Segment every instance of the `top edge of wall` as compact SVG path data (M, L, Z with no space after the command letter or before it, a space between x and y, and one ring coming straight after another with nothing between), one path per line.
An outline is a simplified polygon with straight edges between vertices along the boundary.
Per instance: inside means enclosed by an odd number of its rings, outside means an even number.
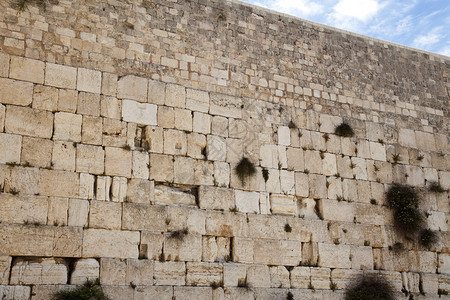
M268 8L237 0L225 0L225 1L249 7L256 11L260 11L272 14L281 16L289 20L296 21L300 21L317 27L321 29L328 29L336 32L345 34L356 37L363 38L369 42L371 41L387 45L390 45L395 47L429 55L443 60L450 61L450 56L447 56L440 54L416 48L388 41L382 39L376 38L334 27L316 22L312 21L288 14L281 12Z

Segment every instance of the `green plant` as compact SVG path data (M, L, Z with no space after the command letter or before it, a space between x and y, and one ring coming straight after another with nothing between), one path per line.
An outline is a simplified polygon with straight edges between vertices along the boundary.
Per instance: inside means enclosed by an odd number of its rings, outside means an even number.
M32 3L33 2L41 6L45 9L47 4L48 0L18 0L17 5L17 9L21 12L25 11L27 9L28 5Z
M292 232L292 226L291 228L290 224L286 223L284 228L286 233L287 231L288 233Z
M235 171L237 174L243 185L244 183L245 185L245 179L255 174L256 173L256 169L252 162L247 158L245 157L244 156L235 168Z
M364 242L364 246L370 246L370 241L365 240Z
M350 168L353 169L357 166L352 162L350 164Z
M55 300L97 300L106 299L106 298L100 286L99 280L98 279L94 281L87 280L86 284L79 286L73 290L67 291L60 291L55 294L54 297Z
M11 195L15 195L19 194L19 191L14 188L11 188L9 191L9 193L13 194Z
M234 213L238 212L238 210L236 206L233 207L229 209L231 211L229 212L234 212Z
M323 137L326 143L327 142L328 142L330 138L328 134L329 133L325 133L324 135L323 133Z
M288 125L289 128L292 129L296 129L297 127L297 125L291 120Z
M287 298L285 299L290 300L294 300L294 296L293 296L292 292L289 291L287 294Z
M323 160L325 158L324 151L322 150L320 150L320 158Z
M425 247L428 248L429 248L438 241L438 235L433 231L429 229L423 229L420 233L419 240L420 244Z
M183 241L185 237L189 233L188 228L182 228L184 229L172 231L169 236L171 238L176 239L180 241Z
M421 155L418 155L416 159L419 161L422 161L424 158L424 156L420 154Z
M222 283L218 281L214 281L210 283L210 287L214 290L222 286Z
M239 280L238 278L238 287L243 287L248 288L248 286L247 279L240 278Z
M429 188L428 186L429 191L437 193L443 193L447 191L437 182L433 181L434 182L430 182Z
M123 144L125 145L122 145L122 149L129 151L131 150L131 146L127 144Z
M305 169L304 172L305 174L309 174L310 173L309 169Z
M378 142L382 145L384 145L385 144L383 139L378 139Z
M365 276L361 277L347 290L345 300L389 300L394 299L394 290L391 284L380 276Z
M438 293L439 297L442 295L448 295L448 291L447 291L443 289L438 289Z
M370 203L374 205L378 204L377 203L376 199L372 199L374 198L370 199Z
M337 289L337 284L334 282L330 282L330 288L333 292L334 291Z
M226 14L222 12L219 12L217 16L219 20L226 20Z
M392 159L394 163L395 164L396 164L401 160L400 156L401 155L397 153L392 155Z
M312 290L315 290L314 285L313 287L312 283L309 283L309 284L308 288Z
M267 182L269 178L269 171L267 169L263 168L262 171L262 175L265 182Z
M343 122L335 128L335 134L342 137L352 137L354 136L354 132L351 126L347 123Z
M300 130L298 133L298 137L300 138L304 135L303 134Z
M417 232L421 229L424 222L423 216L419 210L413 207L405 207L401 209L397 209L394 213L394 223L399 230L407 234L413 234Z
M419 203L419 197L415 190L411 187L407 185L395 184L388 189L386 195L387 203L389 208L396 209L401 209L405 207L413 207L417 208Z

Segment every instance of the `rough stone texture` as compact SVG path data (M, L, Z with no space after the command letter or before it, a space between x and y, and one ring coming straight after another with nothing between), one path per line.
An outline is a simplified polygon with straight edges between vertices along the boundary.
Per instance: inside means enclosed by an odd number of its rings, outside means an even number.
M34 261L32 260L19 260L15 262L11 270L10 284L16 285L21 284L27 285L34 284L65 284L67 281L67 275L68 269L64 262L60 260L49 258Z
M26 81L43 84L44 82L44 75L45 63L38 60L27 59L27 58L12 56L10 64L10 72L9 76L14 79Z
M36 110L29 108L13 106L10 106L7 111L5 121L5 131L9 133L21 134L22 135L49 139L52 135L53 127L53 115L49 112Z
M232 190L221 188L213 187L201 186L199 190L199 204L200 208L205 209L222 209L227 211L235 207L235 196Z
M95 259L82 259L77 261L74 265L74 269L71 275L70 280L70 284L84 284L88 280L95 280L100 278L100 267L99 262Z
M147 96L148 80L140 77L128 75L123 77L119 79L118 84L117 93L117 97L121 99L128 99L135 100L141 102L147 102Z
M127 100L122 100L122 117L124 121L131 122L148 125L157 125L157 120L156 118L157 114L157 109L156 105L144 103L139 103L135 101Z
M56 87L61 88L76 89L77 69L75 68L51 63L47 63L45 71L45 84Z
M99 229L88 229L84 231L83 246L83 257L107 257L130 258L138 258L138 245L140 241L140 236L139 232L118 231ZM100 243L104 247L97 247Z
M155 261L154 268L154 285L185 285L186 281L186 264L183 262L163 262Z

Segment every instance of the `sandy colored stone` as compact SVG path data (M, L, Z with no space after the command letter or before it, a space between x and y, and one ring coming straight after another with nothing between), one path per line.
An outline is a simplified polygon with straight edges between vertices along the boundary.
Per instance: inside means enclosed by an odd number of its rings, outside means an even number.
M269 267L265 266L253 265L247 268L247 281L246 281L249 287L270 287L270 272Z
M117 91L118 79L118 75L116 74L109 73L103 72L102 76L101 93L104 95L110 96L114 96L115 98Z
M117 97L121 99L128 99L135 100L141 102L147 102L147 97L148 81L144 78L131 75L126 76L122 77L118 80L117 93Z
M186 266L184 262L163 262L155 261L154 268L154 285L185 285L186 281Z
M199 189L199 205L201 209L222 209L227 211L235 207L235 196L232 190L224 188L201 186Z
M49 112L36 110L30 108L14 106L10 106L7 111L6 115L5 124L5 131L9 133L14 133L23 135L28 136L44 138L48 139L51 138L53 130L53 114Z
M61 225L67 225L68 219L68 199L64 198L50 197L48 200L48 211L47 224L56 226Z
M223 138L218 136L208 135L207 138L207 156L208 160L219 161L225 161L227 156L227 151L226 140Z
M104 162L104 151L102 147L98 146L93 146L89 145L79 144L76 150L77 154L76 163L76 168L77 172L82 172L96 174L103 174L105 169Z
M105 147L105 174L110 175L122 176L129 177L131 176L132 162L132 152L124 149L111 147Z
M84 284L88 280L92 281L100 278L100 266L99 262L95 259L81 259L75 262L73 271L70 276L70 284L77 284L75 285Z
M259 213L259 193L253 192L249 192L237 190L235 190L235 195L236 207L240 212L253 213Z
M195 205L195 196L189 191L174 187L170 187L163 185L159 185L155 187L155 192L154 199L155 203L174 204Z
M74 90L64 89L59 89L58 92L59 92L58 97L58 104L57 106L59 111L73 113L75 113L77 107L78 99L78 92Z
M114 97L109 96L101 95L100 102L100 115L103 117L115 119L120 119L122 114L122 101L121 101Z
M208 92L192 89L187 88L189 89L186 89L186 108L190 109L190 110L203 112L207 113L209 109L209 100L210 102L209 94Z
M89 203L87 200L71 199L69 199L68 204L68 225L71 226L75 226L84 227L88 225Z
M22 141L22 137L19 135L8 134L0 133L0 163L19 163L20 161Z
M192 113L190 110L180 109L174 109L174 121L175 129L187 131L192 131L192 125L193 127L192 120Z
M127 272L127 268L126 261L118 259L112 258L103 258L103 256L100 260L100 281L101 285L123 285L130 284L126 282Z
M62 112L55 114L55 119L54 121L55 125L53 137L54 140L60 140L76 142L80 142L81 138L82 116L80 115Z
M174 107L185 108L186 92L184 87L179 85L169 84L166 85L165 101L165 105L172 107Z
M334 269L332 270L331 271L331 282L332 282L336 285L336 289L340 290L343 289L347 289L349 285L356 281L362 274L362 272L358 270L346 269Z
M79 189L79 178L78 174L72 172L53 170L46 170L40 169L39 183L38 188L41 195L61 197L77 197Z
M214 283L222 283L222 278L223 268L222 264L217 263L199 262L187 262L186 265L186 284L191 285L205 286L209 286Z
M56 111L58 106L59 93L57 88L45 86L37 85L34 88L32 108L37 109L51 111Z
M290 286L290 275L288 270L283 266L272 266L274 267L270 267L270 271L271 287L274 288L289 288Z
M188 232L186 235L184 232L184 227L177 230L167 233L165 237L164 248L164 253L166 260L185 261L193 261L197 262L201 261L202 257L202 237L199 235L195 235Z
M162 182L173 182L174 174L174 166L173 157L168 155L150 154L150 172L149 179Z
M10 64L10 70L9 77L14 79L32 82L34 83L43 84L44 82L44 75L45 63L41 61L22 57L12 56Z
M0 77L8 77L10 64L10 57L8 54L4 53L0 53Z
M100 71L82 68L78 68L77 79L77 90L87 92L100 94L101 91L102 75Z
M8 256L0 256L0 284L3 285L7 285L9 282L9 278L11 265L12 257Z
M167 212L166 207L162 206L158 206L145 204L131 203L124 203L123 206L122 229L129 230L141 230L164 231L166 224Z
M159 260L163 250L164 236L161 232L156 232L142 231L141 237L140 248L140 255L152 260Z
M124 121L131 122L148 125L157 125L157 106L153 104L144 103L140 103L135 101L129 100L122 100L122 117Z
M15 262L11 270L10 284L16 285L19 284L27 285L34 284L63 284L67 283L68 268L67 267L62 260L50 258L43 258L35 261L31 260L21 259Z
M54 86L54 87L63 88L74 89L76 88L77 74L77 68L50 63L46 63L45 76L45 85Z
M297 288L306 289L310 287L311 279L311 272L309 267L295 267L291 270L290 275L290 286L293 288Z
M80 92L78 97L77 112L79 114L83 115L96 116L100 116L100 95L98 94L84 92Z
M47 213L48 209L47 204L47 197L19 196L14 196L10 194L0 194L0 222L11 223L17 223L40 224L45 225L47 222Z
M127 202L136 203L143 203L148 204L153 203L154 199L154 183L155 182L141 179L132 179L128 182L127 193Z
M271 212L274 214L293 216L297 214L297 205L294 197L292 196L278 195L272 194L270 198L271 208Z
M330 274L331 270L328 268L311 268L311 286L315 289L329 289L330 287Z
M102 130L103 122L102 118L99 117L83 116L82 127L82 133L81 142L87 144L102 145Z
M98 229L87 229L84 231L83 246L83 257L106 257L129 258L138 258L139 253L138 248L140 240L140 232L121 231ZM97 246L102 244L102 247Z
M121 229L122 206L120 203L101 201L91 201L89 208L89 227L92 228L115 229Z
M179 155L186 155L187 151L187 139L186 135L187 134L182 131L169 129L164 131L164 153L166 154Z
M193 170L195 166L195 160L191 158L187 157L176 156L175 158L174 165L174 182L180 184L186 184L190 185L194 184L194 175Z
M154 80L149 80L148 85L148 102L154 104L163 105L165 100L165 94L166 84L162 82Z
M51 160L51 164L54 170L55 169L70 171L74 171L76 163L76 149L73 142L56 141L52 144L53 148Z
M27 164L28 162L31 166L42 167L49 167L52 159L52 153L53 145L52 141L45 139L36 138L28 137L24 137L22 143L21 162ZM11 150L12 143L8 146ZM1 134L0 137L1 140Z

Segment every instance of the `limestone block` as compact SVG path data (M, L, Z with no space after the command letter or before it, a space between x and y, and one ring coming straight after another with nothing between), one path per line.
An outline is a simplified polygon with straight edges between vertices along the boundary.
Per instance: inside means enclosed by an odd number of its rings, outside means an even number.
M237 190L235 190L236 207L240 212L253 213L259 213L259 193L255 192L249 192Z
M121 148L105 147L105 174L110 175L129 177L131 176L132 160L132 152Z
M10 284L14 285L21 284L67 284L68 267L61 260L50 258L42 258L38 260L33 260L19 259L15 261L11 271Z
M280 180L280 173L278 169L268 169L269 175L269 177L266 183L266 192L271 193L281 193Z
M8 134L0 133L0 163L20 163L20 159L22 143L22 137L19 135Z
M322 174L328 176L332 176L338 173L337 170L336 156L333 154L328 153L324 153L324 158L322 161Z
M75 113L77 107L78 99L78 91L73 90L59 89L58 92L59 92L58 97L58 111L68 112L71 113Z
M3 193L0 196L0 222L11 223L23 223L25 222L31 224L35 223L40 224L47 224L47 197L19 196L15 196L11 194Z
M76 89L77 73L77 68L49 63L47 63L45 71L45 85L53 86L56 87L61 88Z
M418 149L430 151L436 151L436 145L434 136L432 133L428 133L419 131L415 131L417 147Z
M327 194L329 199L338 199L338 197L342 197L343 193L342 186L342 179L337 177L329 177L327 178L328 190L328 194Z
M173 288L170 286L144 286L138 288L134 290L133 299L138 300L152 299L171 300L173 299Z
M426 221L429 229L433 230L446 231L448 230L447 222L446 221L446 217L445 213L441 212L430 211L426 213L428 214Z
M66 198L60 198L50 197L48 200L48 209L47 224L50 225L64 225L62 226L67 225L68 205L68 199Z
M302 256L301 248L302 244L300 241L282 240L280 241L281 249L280 255L281 257L281 264L287 266L296 266L300 263Z
M138 248L140 240L140 232L121 231L100 229L84 229L83 248L83 257L106 257L129 258L138 258L139 252ZM97 246L102 244L102 247Z
M219 161L225 161L227 156L227 149L226 140L223 138L218 136L208 135L207 138L207 156L208 160Z
M100 116L108 118L116 119L120 119L121 118L122 108L122 101L121 101L114 97L107 96L101 95L100 102Z
M201 261L202 257L202 236L188 233L188 234L180 233L183 231L183 227L177 230L166 234L165 239L164 246L164 250L163 250L166 260L183 261L193 261L197 262Z
M356 145L356 149L355 156L357 156L360 158L369 158L371 157L370 153L369 142L365 140L358 140L357 144Z
M232 253L233 257L232 258L234 262L247 263L253 263L254 259L254 241L253 239L245 238L235 237L233 238L232 249Z
M0 256L0 285L7 285L9 282L9 278L11 265L12 257L8 256Z
M413 272L419 272L434 273L437 267L441 265L440 262L440 256L443 254L438 254L434 252L426 251L409 251L409 261L410 263L409 270ZM439 255L439 261L437 260ZM444 271L439 273L445 273Z
M309 179L308 174L297 172L295 172L295 195L301 197L308 197L309 195Z
M161 231L165 230L167 215L167 211L166 207L162 206L149 205L145 204L133 203L124 203L123 206L122 229L129 230L142 230Z
M305 152L305 170L310 170L308 171L312 173L321 174L322 172L322 160L320 156L320 152L318 151L314 151L308 150L306 151Z
M105 169L104 162L104 149L100 146L94 146L82 144L77 144L77 151L76 168L77 172L84 172L94 174L103 174Z
M311 286L315 289L329 289L330 287L330 278L331 272L329 268L311 268Z
M419 275L422 282L423 290L423 291L426 295L427 293L436 294L438 290L439 286L438 275L434 274L425 274L423 273ZM442 275L445 276L447 275Z
M89 202L86 200L73 199L69 199L68 206L68 225L71 226L75 226L84 227L88 225Z
M140 103L135 101L129 100L122 100L122 117L124 121L129 122L148 125L157 125L157 106L153 104L144 103Z
M163 129L159 127L153 126L146 126L143 135L143 139L142 143L144 148L151 152L159 153L163 153ZM188 135L188 144L189 142L189 137L192 135ZM188 154L190 157L189 152L189 148L188 149ZM188 146L189 147L189 143Z
M117 97L120 99L128 99L135 100L141 102L147 102L148 80L144 78L130 75L122 77L118 80L117 93Z
M306 289L310 287L311 279L311 272L309 267L295 267L291 270L290 275L290 284L291 288L295 288Z
M186 264L183 262L164 262L154 261L154 285L175 285L177 286L186 284Z
M439 175L440 181L439 181L443 188L446 189L450 189L450 172L446 171L439 171Z
M126 282L127 272L127 266L125 261L117 259L111 258L101 258L100 263L100 281L101 285L124 285L129 284Z
M194 185L194 175L193 170L195 167L195 160L191 158L187 157L181 157L177 156L175 157L174 166L174 183Z
M0 56L0 77L8 77L10 64L10 57L9 55L5 53L1 53Z
M394 289L395 290L399 291L401 290L403 286L402 281L402 276L400 272L386 271L380 271L379 273L382 277L393 285Z
M371 182L359 180L357 182L356 180L357 187L358 199L355 201L360 202L369 203L371 198Z
M384 133L384 129L382 124L371 122L367 122L365 123L366 127L366 136L368 140L373 141L377 141L380 139L384 139L385 134Z
M203 249L202 254L202 261L213 262L218 261L222 262L230 260L230 239L225 237L217 237L203 236L202 241L202 245Z
M293 216L297 215L297 204L294 197L293 196L279 195L273 194L270 196L271 208L271 212L274 214Z
M2 249L2 254L5 254L21 256L52 256L53 252L53 247L54 229L49 226L33 226L5 224L0 224L1 239L0 240L0 249Z
M324 199L320 199L318 202L320 212L322 216L325 220L329 220L347 222L353 222L354 217L356 213L354 207L351 203L339 201Z
M322 175L310 174L308 175L309 179L309 197L314 198L324 198L327 196L326 177Z
M15 167L5 174L7 176L4 180L4 191L10 193L14 194L15 192L19 192L23 194L36 194L38 191L38 178L39 170L35 168L31 168Z
M353 172L357 179L367 180L368 178L367 169L366 160L358 157L352 157L351 160L352 162L355 166L353 170Z
M262 167L278 169L279 160L278 155L278 147L275 145L271 145L265 144L260 147L260 153L261 165Z
M141 179L132 179L128 181L127 194L127 202L136 203L140 203L149 204L154 201L154 183L155 182Z
M206 217L206 235L211 235L229 237L243 237L247 236L248 226L245 215L241 214L235 214L220 212L209 211Z
M166 85L165 83L154 80L149 80L148 85L148 102L160 105L163 105L165 100L165 93Z
M298 148L294 148L288 147L286 151L287 161L288 170L301 171L305 170L304 169L304 161L303 150Z
M83 236L83 228L65 227L54 227L54 234L52 246L52 256L59 257L81 257Z
M5 124L5 131L9 133L14 133L29 136L50 139L52 135L53 129L53 114L49 112L45 111L40 111L25 107L10 106L7 111L6 115ZM11 87L7 88L10 89Z
M377 248L373 250L374 262L374 268L384 270L391 270L395 271L404 272L408 271L409 267L409 258L407 250L399 250L393 251L386 248Z
M349 156L354 156L357 148L357 145L356 145L354 140L352 139L341 137L341 146L342 154ZM359 150L358 151L359 153Z
M362 272L358 270L348 269L335 269L331 270L331 283L332 281L336 285L336 289L340 290L342 289L346 289L352 284L358 280L358 279L362 274Z
M150 156L150 179L161 182L173 182L174 176L174 166L173 157L168 155L153 154L153 152Z
M190 89L186 89L186 108L187 108L194 111L198 111L202 112L207 113L209 109L209 100L210 102L209 93L207 92L198 90Z
M242 142L240 139L234 139L228 138L226 139L227 147L227 162L232 163L237 165L240 161L244 155L243 147Z
M107 285L102 287L103 291L105 295L108 299L112 299L113 298L122 300L129 299L133 299L135 291L131 286L130 284L126 285L120 285L122 286L116 285Z
M169 206L167 214L167 231L175 231L181 228L187 228L190 233L195 234L206 234L205 225L205 212L201 210L195 209L188 209L182 206Z
M268 193L260 193L260 203L259 201L260 209L260 213L265 215L270 214L270 197Z
M318 265L322 267L337 268L347 269L351 268L350 253L350 246L346 245L338 245L332 244L320 243L318 244L319 254L319 260Z
M358 181L349 179L344 179L342 183L343 195L343 196L345 200L353 202L354 201L358 201Z
M161 232L156 232L142 231L141 237L140 248L140 257L144 257L152 260L156 260L160 259L163 250L164 236Z
M54 169L58 169L62 170L73 171L75 170L75 166L76 160L75 161L76 153L76 149L74 143L61 141L56 141L53 145L53 151L52 156L51 163Z
M58 97L59 93L57 88L50 87L38 85L36 85L34 89L33 98L32 108L37 109L52 111L56 111L57 110L58 102Z
M9 300L28 300L30 296L31 292L31 287L29 286L10 286L2 285L4 286L0 286L0 297L2 297L2 299Z
M353 269L360 270L358 269L365 270L372 270L373 268L373 260L372 247L368 247L364 246L365 247L357 246L351 246L351 268Z
M142 259L127 259L127 276L126 281L137 286L144 286L153 284L153 275L154 263L152 260Z
M100 278L100 266L99 262L95 259L81 259L76 261L74 265L74 269L70 277L70 284L74 284L78 285L83 284L88 280L93 281Z
M23 106L27 106L32 103L33 89L33 84L31 83L12 80L4 78L0 78L0 102L6 104L10 104Z
M193 131L199 133L206 134L210 134L211 132L211 117L210 115L198 112L194 112L193 115Z
M289 146L290 144L290 128L287 126L279 126L278 129L278 144L280 145Z
M299 200L298 203L298 215L302 218L308 220L317 220L320 218L317 216L316 209L316 201L313 199L307 198Z
M186 102L186 91L184 87L179 85L171 84L167 84L166 86L165 101L165 105L172 107L174 107L185 108Z
M415 166L405 166L406 174L408 175L406 179L406 183L409 185L418 186L423 186L425 181L424 173L422 168Z
M100 94L101 91L102 75L100 71L98 71L82 68L78 68L77 81L77 90L85 92L95 93Z
M173 204L192 205L196 204L195 200L195 196L189 191L188 191L174 187L170 187L163 185L156 185L154 192L154 199L155 203L166 204Z
M179 155L186 155L187 151L187 139L186 135L187 134L182 131L174 130L169 129L164 131L164 153L166 154Z
M280 170L280 183L281 193L291 195L295 194L295 177L294 172L285 170Z
M4 128L5 115L6 111L5 105L0 104L0 132L3 132Z
M102 130L103 122L102 118L99 117L83 116L82 129L82 133L81 142L87 144L102 145L102 138L103 132Z
M192 125L193 127L192 118L192 113L190 110L180 109L174 109L175 128L181 130L188 131L192 131Z
M205 186L199 186L199 207L202 209L222 209L227 211L235 207L235 196L234 191L226 188L213 187ZM254 208L253 206L249 208Z
M175 115L174 110L172 107L160 106L158 107L157 118L157 123L159 127L168 128L174 128L175 126Z
M92 228L115 229L121 229L122 206L120 203L100 201L91 201L90 205L89 214L89 227Z
M385 161L386 161L386 151L385 146L377 142L369 142L370 154L370 158L374 160Z
M200 159L204 159L205 157L203 153L203 149L205 149L206 145L206 139L205 135L200 134L196 133L192 133L187 136L187 155L190 157Z
M211 129L211 133L214 135L216 135L224 137L228 137L229 131L229 122L227 118L222 117L218 116L213 116L215 117L212 117Z
M41 169L38 184L38 192L42 195L60 197L78 197L79 187L79 175L76 173L66 171L52 170L47 170Z
M281 265L281 256L274 256L273 253L281 253L282 249L281 248L281 244L280 240L259 239L254 241L254 264L273 265Z
M132 162L132 178L148 179L149 177L149 156L147 152L135 151L133 151Z
M242 112L241 106L242 104L242 98L237 98L223 94L214 93L210 93L210 108L209 110L210 114L215 115L234 118L241 118Z
M242 264L230 263L224 263L223 266L223 286L226 287L235 287L239 285L239 283L245 283L246 277L246 265Z
M329 133L333 133L335 132L335 128L342 123L342 117L335 116L324 114L320 114L319 119L320 117L320 131L323 132Z
M214 161L214 177L215 185L221 187L225 187L229 186L230 182L230 172L231 172L229 163L216 161L215 163Z
M270 287L271 283L270 280L270 271L268 266L254 265L253 265L247 268L247 285L250 287Z
M283 266L272 266L274 267L270 267L270 273L271 287L276 288L290 288L290 280L289 275L290 277L289 271Z
M27 163L33 166L40 167L50 167L52 155L53 144L50 140L35 138L28 137L24 137L22 142L21 163ZM13 149L15 143L10 143L12 144L8 144L9 152ZM0 142L2 139L4 135L0 134ZM4 157L2 154L3 159L6 155L6 153ZM4 136L9 136L8 134ZM0 146L1 148L1 141Z
M213 289L209 287L191 287L186 286L182 287L174 287L174 295L172 299L195 299L202 300L217 299L213 297Z
M311 137L311 141L312 147L308 148L311 150L314 149L323 151L326 147L325 139L323 134L319 132L311 131L313 132L310 132Z
M214 166L213 162L205 161L201 160L197 160L195 165L194 172L194 181L195 185L213 185L214 183Z
M26 81L29 81L34 83L43 84L44 82L44 75L45 63L41 61L15 56L11 56L10 69L9 77L15 79Z
M118 79L118 75L104 72L102 77L101 90L101 94L109 96L113 96L115 97L117 92L117 88L118 82L117 84Z

